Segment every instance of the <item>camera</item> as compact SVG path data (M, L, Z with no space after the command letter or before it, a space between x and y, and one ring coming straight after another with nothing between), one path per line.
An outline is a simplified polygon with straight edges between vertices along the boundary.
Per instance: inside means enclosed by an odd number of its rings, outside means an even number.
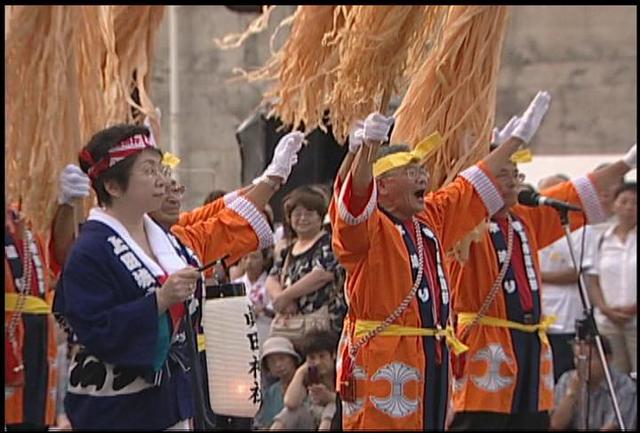
M318 367L314 365L308 367L307 376L307 385L319 384L321 382L320 375L318 369Z

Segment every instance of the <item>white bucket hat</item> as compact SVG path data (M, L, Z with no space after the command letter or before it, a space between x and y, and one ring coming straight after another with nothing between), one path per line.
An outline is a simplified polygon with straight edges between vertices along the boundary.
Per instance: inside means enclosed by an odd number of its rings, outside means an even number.
M265 362L264 361L267 355L280 353L283 354L288 354L296 358L297 362L301 362L301 357L295 350L291 341L285 337L277 336L272 336L267 339L264 343L262 352L261 357L261 362Z

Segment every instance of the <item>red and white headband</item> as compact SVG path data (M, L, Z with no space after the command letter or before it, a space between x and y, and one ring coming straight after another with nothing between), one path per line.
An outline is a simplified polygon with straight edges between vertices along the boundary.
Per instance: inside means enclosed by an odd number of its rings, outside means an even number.
M157 148L153 139L143 134L137 134L126 139L120 142L109 150L107 155L98 161L94 161L90 153L85 149L80 154L80 158L91 165L88 171L88 175L92 180L98 177L107 170L119 162L130 156L138 153L147 148Z

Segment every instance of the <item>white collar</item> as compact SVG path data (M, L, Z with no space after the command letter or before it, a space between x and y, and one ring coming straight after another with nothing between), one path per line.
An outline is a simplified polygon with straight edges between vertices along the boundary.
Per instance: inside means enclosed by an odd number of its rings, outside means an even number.
M171 274L187 266L185 262L178 254L163 229L156 224L147 214L143 214L143 220L150 247L159 262L157 262L147 255L144 251L130 235L128 231L119 220L109 215L103 210L99 208L93 208L90 212L88 220L97 221L108 226L118 234L152 273L156 276Z
M614 223L604 232L603 236L606 237L610 237L613 235L614 231L618 226L619 225L618 223ZM636 224L629 232L629 234L635 235L637 229L637 225Z

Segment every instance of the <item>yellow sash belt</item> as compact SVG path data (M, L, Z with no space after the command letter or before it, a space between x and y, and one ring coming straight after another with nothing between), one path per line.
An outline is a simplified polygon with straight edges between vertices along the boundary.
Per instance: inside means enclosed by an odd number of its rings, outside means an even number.
M424 336L445 337L446 341L453 352L458 355L468 350L468 346L465 345L460 341L456 337L452 327L448 326L444 329L428 328L421 328L401 326L392 324L384 330L378 335L383 336ZM377 321L357 320L355 326L355 337L358 338L363 336L377 328L382 322Z
M51 314L51 306L44 300L38 297L26 295L24 303L20 311L21 313L34 314ZM5 293L5 312L12 312L17 311L17 306L20 295L16 293Z
M197 336L197 340L198 352L201 352L205 350L205 335L203 334L198 334Z
M485 316L480 319L479 324L483 325L490 326L514 329L530 333L537 332L542 343L549 345L548 339L546 333L549 326L555 322L556 318L555 316L550 316L544 317L539 324L524 324L490 316ZM473 322L473 321L477 315L474 313L460 313L458 316L458 325L467 325Z

